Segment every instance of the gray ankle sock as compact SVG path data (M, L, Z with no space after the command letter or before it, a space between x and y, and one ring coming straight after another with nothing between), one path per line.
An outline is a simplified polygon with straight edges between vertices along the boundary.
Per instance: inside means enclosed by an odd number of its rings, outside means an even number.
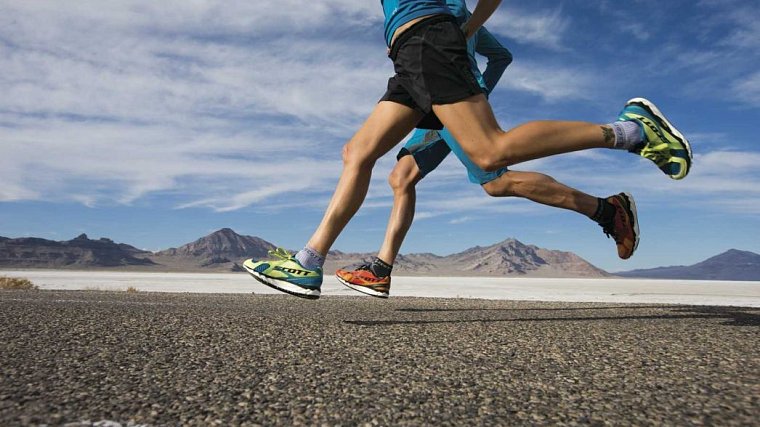
M631 121L618 121L607 125L612 128L615 135L614 149L628 150L629 151L642 142L642 130L640 125L635 121L629 120Z
M294 256L300 262L302 266L312 270L318 268L322 268L325 261L325 257L315 250L309 247L310 246L306 246Z

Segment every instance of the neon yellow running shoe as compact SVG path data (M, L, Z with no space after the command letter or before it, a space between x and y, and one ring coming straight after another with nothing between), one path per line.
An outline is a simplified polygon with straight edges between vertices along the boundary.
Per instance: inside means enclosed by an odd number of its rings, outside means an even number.
M618 119L622 121L635 121L639 123L642 129L644 142L630 151L654 162L663 172L673 179L679 180L685 178L689 173L693 157L690 145L687 139L672 125L652 102L643 98L633 98L627 102Z
M269 255L277 259L271 260L255 261L251 259L244 261L243 268L256 279L262 283L277 290L296 296L309 299L319 299L323 273L321 267L314 270L304 267L294 256L284 249L269 250Z

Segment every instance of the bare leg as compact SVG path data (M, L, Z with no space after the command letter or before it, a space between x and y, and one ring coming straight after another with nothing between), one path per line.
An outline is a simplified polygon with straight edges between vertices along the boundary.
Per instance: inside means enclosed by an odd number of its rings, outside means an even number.
M372 169L377 159L388 151L413 129L422 116L419 112L398 103L384 101L379 103L360 129L343 148L344 168L331 201L319 226L307 244L312 248L325 255L351 218L355 215L365 198L368 190Z
M548 121L537 121L529 122L505 132L500 128L484 95L477 95L452 104L434 105L433 110L444 125L451 133L474 163L485 170L490 171L526 161L563 153L592 148L612 148L614 141L614 134L610 128L606 126L584 122Z
M597 198L560 183L551 177L540 173L514 171L510 170L497 179L483 185L484 190L490 195L496 197L505 197L512 196L525 198L538 203L554 207L572 210L591 218L596 212L598 203Z
M413 222L416 200L416 185L422 178L420 171L412 155L406 155L399 160L390 175L389 181L394 193L394 202L386 232L384 241L378 255L381 260L389 264L393 264L407 233Z

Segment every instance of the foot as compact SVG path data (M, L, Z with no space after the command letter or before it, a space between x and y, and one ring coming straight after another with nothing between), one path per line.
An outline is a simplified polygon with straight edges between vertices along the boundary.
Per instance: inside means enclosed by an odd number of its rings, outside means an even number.
M627 193L622 193L608 197L606 201L615 207L615 214L612 221L606 224L600 224L604 232L608 237L612 237L616 243L619 257L623 259L627 259L631 257L637 248L639 241L639 228L635 203L632 196Z
M292 254L281 248L268 252L275 260L256 261L249 259L243 263L243 268L256 279L262 283L277 290L296 296L309 299L316 299L320 297L320 291L323 278L322 268L312 269L305 268Z
M692 161L692 152L688 140L672 125L652 102L643 98L633 98L627 102L618 119L622 121L635 121L640 124L644 137L643 142L631 151L653 161L662 171L673 179L679 180L684 178L688 175Z
M346 286L357 291L373 296L381 298L388 298L391 280L391 276L378 277L370 270L369 265L363 265L354 270L348 270L340 269L336 271L336 276L339 281Z

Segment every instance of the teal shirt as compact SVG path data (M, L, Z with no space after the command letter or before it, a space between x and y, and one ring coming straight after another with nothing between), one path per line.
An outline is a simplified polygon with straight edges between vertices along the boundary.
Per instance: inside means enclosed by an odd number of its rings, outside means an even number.
M415 19L423 16L439 14L451 14L450 10L446 7L446 3L442 0L381 0L385 17L384 27L386 44L390 47L392 37L396 30L403 25Z

